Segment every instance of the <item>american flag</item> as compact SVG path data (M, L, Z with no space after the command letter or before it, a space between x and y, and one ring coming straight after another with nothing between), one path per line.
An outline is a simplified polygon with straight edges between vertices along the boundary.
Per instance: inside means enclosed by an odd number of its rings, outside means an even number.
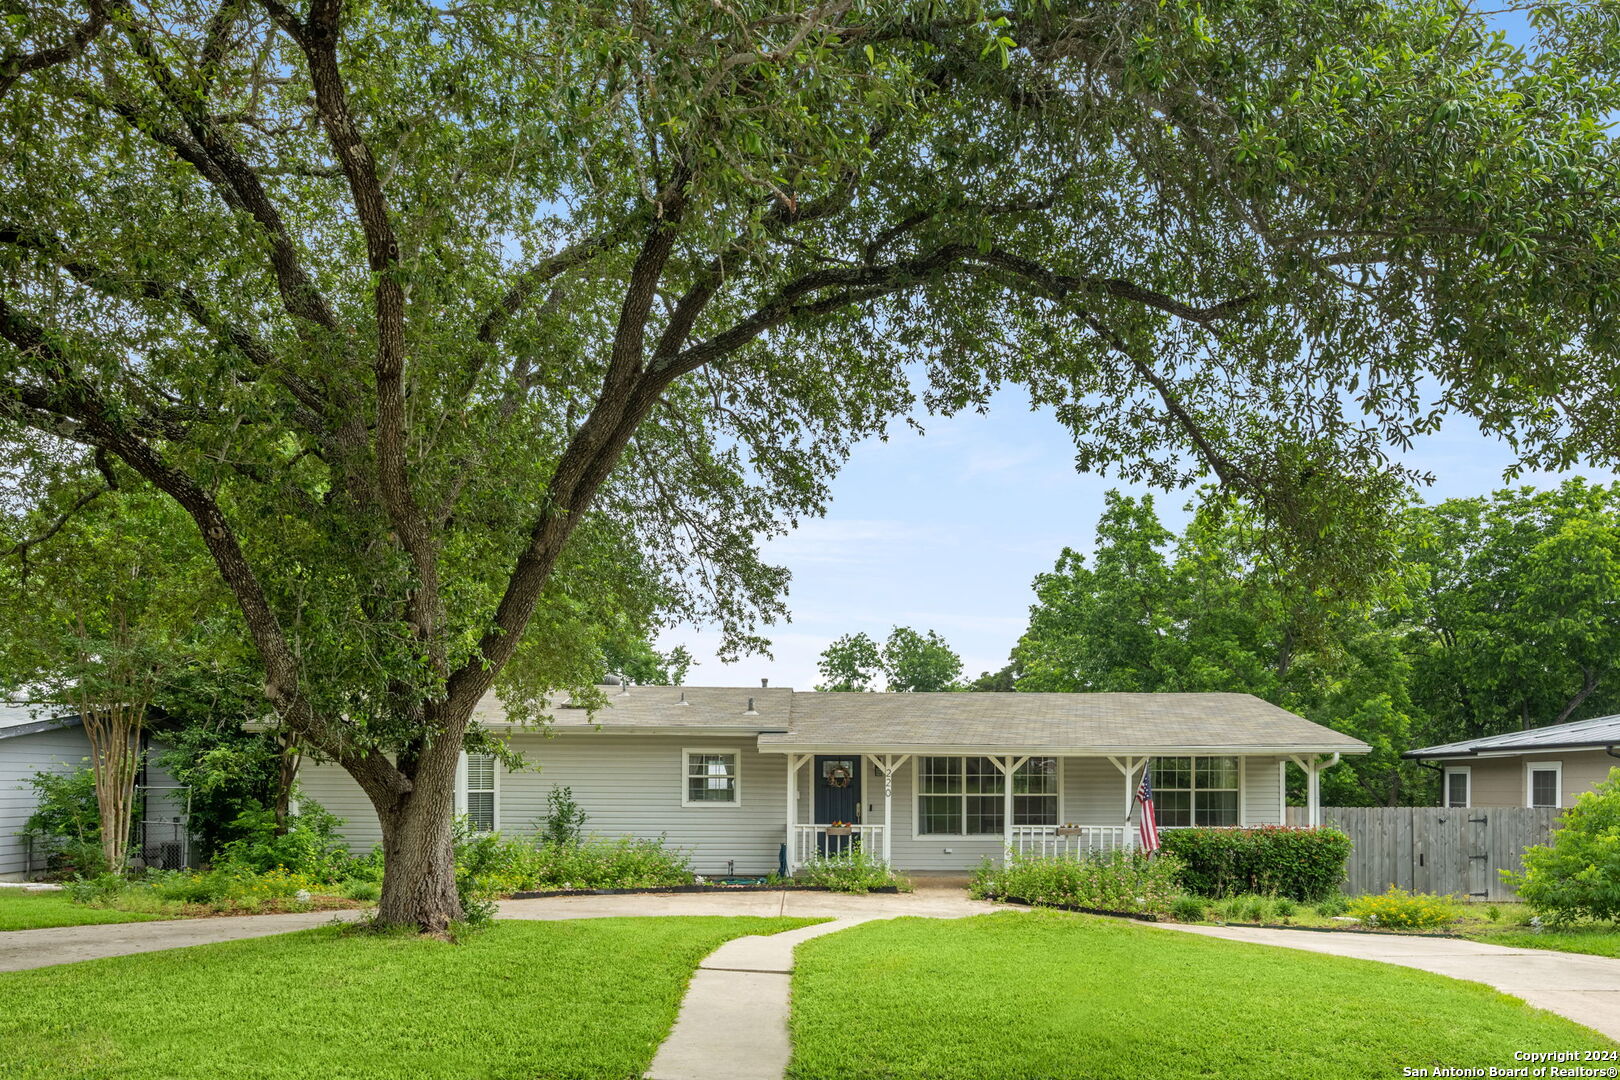
M1139 820L1139 835L1141 849L1151 854L1160 848L1159 838L1151 784L1148 767L1144 767L1141 783L1136 793L1136 799L1141 808Z

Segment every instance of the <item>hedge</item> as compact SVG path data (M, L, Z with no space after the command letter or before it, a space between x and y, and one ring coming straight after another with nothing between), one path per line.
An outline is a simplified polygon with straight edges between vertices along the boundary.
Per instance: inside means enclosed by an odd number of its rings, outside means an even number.
M1180 858L1182 886L1188 891L1208 898L1250 893L1283 896L1302 902L1314 902L1338 891L1352 847L1350 838L1338 829L1264 826L1244 829L1212 828L1167 829L1160 833L1162 849Z

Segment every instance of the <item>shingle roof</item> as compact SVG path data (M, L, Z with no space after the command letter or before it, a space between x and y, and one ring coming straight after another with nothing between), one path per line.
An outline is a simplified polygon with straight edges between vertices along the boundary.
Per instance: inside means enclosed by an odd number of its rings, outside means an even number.
M560 728L599 727L606 728L702 728L752 732L788 730L794 692L788 688L633 686L625 693L618 687L603 687L608 705L593 712L569 707L566 702L551 710L552 726ZM493 729L503 726L506 713L494 693L487 695L474 710L474 719ZM754 713L747 712L752 701Z
M1583 747L1602 748L1620 745L1620 714L1437 745L1408 751L1401 756L1411 759L1463 756L1471 756L1481 752L1522 750L1571 749Z
M1224 693L1127 694L1123 693L811 693L787 689L635 686L626 693L608 687L608 705L593 714L565 707L552 710L556 728L715 730L755 732L761 751L787 752L815 748L908 751L938 748L1123 753L1219 750L1260 753L1365 753L1369 749L1358 740L1312 722L1251 695ZM492 728L502 728L505 714L493 694L480 703L474 718ZM755 716L746 712L752 699Z
M1367 753L1368 747L1356 739L1311 722L1251 695L1228 693L952 693L925 694L795 693L791 732L760 736L760 750L845 746L901 751L969 748L1087 752L1157 752L1210 750Z
M71 726L80 722L76 714L62 715L62 706L46 705L7 701L0 703L0 739L29 735Z

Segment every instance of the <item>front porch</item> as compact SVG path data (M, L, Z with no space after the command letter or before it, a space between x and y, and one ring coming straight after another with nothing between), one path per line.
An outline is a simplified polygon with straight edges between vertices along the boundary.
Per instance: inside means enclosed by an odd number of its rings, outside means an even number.
M785 813L786 867L791 874L813 857L859 850L901 870L967 870L984 858L1016 856L1081 856L1134 848L1139 842L1137 792L1145 772L1152 771L1161 828L1282 824L1285 815L1284 768L1291 761L1306 773L1309 822L1320 824L1319 774L1335 762L1315 756L1268 754L1075 754L861 751L787 752Z

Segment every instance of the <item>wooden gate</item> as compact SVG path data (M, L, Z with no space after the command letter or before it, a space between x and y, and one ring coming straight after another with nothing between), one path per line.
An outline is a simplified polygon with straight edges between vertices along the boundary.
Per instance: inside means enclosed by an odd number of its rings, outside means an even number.
M1500 870L1520 871L1522 851L1528 846L1548 843L1561 809L1513 807L1455 808L1415 807L1323 807L1323 824L1342 829L1354 843L1343 887L1347 894L1381 893L1392 886L1419 892L1452 895L1467 900L1515 901L1519 898L1502 882Z

